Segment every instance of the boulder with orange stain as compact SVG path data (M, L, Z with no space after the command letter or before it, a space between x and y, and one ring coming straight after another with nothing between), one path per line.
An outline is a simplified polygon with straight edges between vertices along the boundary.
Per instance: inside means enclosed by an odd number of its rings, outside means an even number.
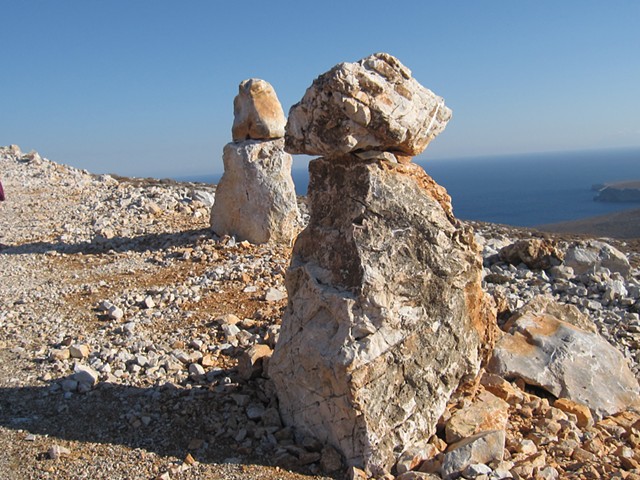
M453 391L464 381L475 376L494 335L495 311L481 288L482 261L471 231L453 217L449 196L417 164L405 165L384 160L364 161L353 154L311 161L309 193L310 224L296 239L291 266L286 277L289 302L269 371L278 391L281 414L286 424L336 447L349 465L364 469L371 475L380 475L394 464L398 453L427 443Z
M310 180L308 189L309 225L297 238L286 280L289 302L284 315L280 335L268 371L276 386L282 419L301 435L314 437L338 449L349 466L363 469L376 479L387 475L401 453L418 451L426 445L453 392L462 383L473 379L492 344L495 331L495 309L481 287L482 260L471 229L454 219L449 194L411 160L444 128L451 114L442 99L417 83L397 59L387 54L375 54L355 64L341 63L315 80L300 103L291 108L284 144L288 152L326 155L309 163Z
M234 98L234 121L232 129L232 137L234 142L240 142L246 140L270 140L284 137L284 131L286 120L283 110L273 87L263 79L251 78L240 83L238 95Z
M445 105L444 100L422 85L411 76L411 71L396 58L386 53L376 53L353 63L340 63L314 80L302 99L290 109L286 130L286 147L288 152L332 157L336 154L365 152L373 150L396 153L401 156L400 161L407 161L406 157L420 154L427 146L445 127L451 116L451 110Z

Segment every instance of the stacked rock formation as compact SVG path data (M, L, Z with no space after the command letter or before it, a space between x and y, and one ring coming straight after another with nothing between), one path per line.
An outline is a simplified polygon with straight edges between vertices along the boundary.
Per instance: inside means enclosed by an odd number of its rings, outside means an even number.
M299 215L291 172L292 157L284 151L284 128L286 121L282 108L273 88L268 82L258 79L248 79L240 83L239 92L234 101L234 122L232 130L233 142L226 145L223 152L224 173L217 187L215 201L211 213L211 228L219 235L233 235L239 240L245 240L257 244L271 242L289 244L297 232Z
M381 475L392 468L399 454L427 443L450 396L463 380L474 377L490 343L495 316L481 288L482 262L471 231L453 217L449 195L409 158L418 153L443 129L452 114L441 99L412 78L409 70L389 54L375 54L356 63L341 63L315 80L300 103L292 107L286 129L286 143L289 153L325 154L310 163L309 205L310 224L297 238L286 279L289 301L269 371L277 389L282 418L302 436L312 436L340 450L348 465L365 469L370 475Z

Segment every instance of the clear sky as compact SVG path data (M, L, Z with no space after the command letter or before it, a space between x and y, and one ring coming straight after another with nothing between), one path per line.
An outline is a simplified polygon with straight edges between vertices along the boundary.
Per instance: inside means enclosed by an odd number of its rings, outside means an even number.
M239 82L252 76L272 83L286 111L300 99L314 78L341 61L356 61L379 50L392 53L411 69L416 80L445 98L454 115L445 132L430 145L423 157L440 158L545 151L640 146L640 1L547 0L527 1L504 0L322 1L108 0L0 0L1 23L0 32L0 145L18 143L24 150L35 149L50 159L93 171L142 176L175 176L213 173L222 170L222 147L231 140L233 101Z

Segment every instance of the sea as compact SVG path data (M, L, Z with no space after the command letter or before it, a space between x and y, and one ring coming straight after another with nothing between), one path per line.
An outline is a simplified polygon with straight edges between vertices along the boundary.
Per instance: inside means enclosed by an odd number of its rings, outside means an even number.
M451 197L455 216L464 220L474 220L518 226L533 226L581 219L640 207L640 203L607 203L593 201L597 192L592 189L593 185L628 180L640 180L640 148L525 154L443 159L415 159L429 175L446 188ZM295 159L292 173L297 193L302 195L306 194L308 179L307 168L295 167ZM217 183L220 176L211 175L179 179Z

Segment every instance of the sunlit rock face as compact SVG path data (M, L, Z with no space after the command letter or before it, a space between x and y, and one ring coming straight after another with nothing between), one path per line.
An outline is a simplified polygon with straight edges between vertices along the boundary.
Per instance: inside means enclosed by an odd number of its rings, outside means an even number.
M250 140L226 145L223 152L224 173L217 187L214 204L211 211L211 228L217 235L228 235L257 244L270 242L290 244L298 231L299 214L296 201L295 188L291 175L292 157L284 151L284 138L268 141Z
M307 153L324 152L324 157L311 161L308 196L310 223L297 238L286 279L289 301L269 371L277 389L282 418L300 434L315 437L339 449L348 465L363 468L373 476L390 470L401 452L423 444L430 438L451 394L464 379L475 375L490 343L495 316L481 288L481 260L472 232L453 217L449 195L420 168L405 157L406 153L420 151L444 124L437 111L450 113L436 96L428 94L432 114L422 114L424 90L395 58L380 53L354 64L341 64L316 80L299 106L293 106L286 137L287 148ZM370 150L345 153L344 134L355 132L342 104L331 104L335 111L333 131L322 132L327 113L312 110L326 105L327 85L339 85L347 65L358 65L379 83L359 81L361 96L372 104L393 84L395 93L407 82L418 93L402 96L414 100L408 104L401 102L397 109L409 112L416 120L392 116L390 107L383 123L371 120L360 131ZM389 78L395 81L380 90L376 85Z
M412 77L409 69L393 56L379 52L355 63L341 63L317 78L309 88L300 102L291 108L286 129L286 149L291 153L300 153L330 157L338 153L358 152L376 150L412 156L420 154L427 146L445 127L451 116L451 110L445 106L443 99L421 85Z
M272 86L264 80L253 78L240 82L238 95L234 98L234 121L232 129L233 142L237 142L250 139L267 140L284 137L284 131L286 120L282 107Z

